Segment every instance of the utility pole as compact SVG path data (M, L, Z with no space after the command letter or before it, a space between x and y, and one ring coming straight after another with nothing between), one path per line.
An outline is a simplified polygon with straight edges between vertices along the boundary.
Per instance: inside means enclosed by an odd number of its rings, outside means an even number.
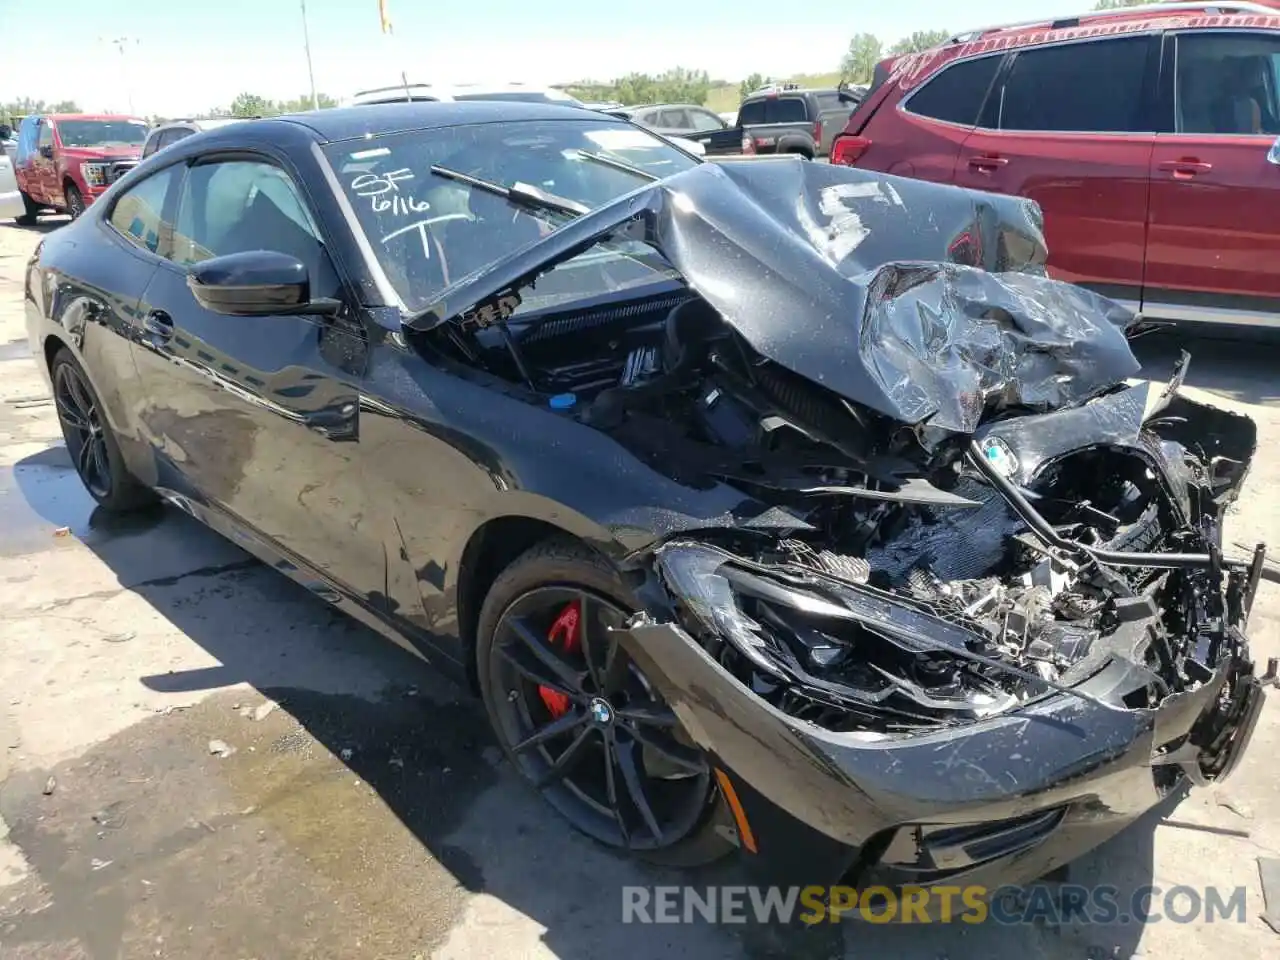
M313 110L318 110L319 106L314 77L309 40L309 32L307 19L306 0L300 0L304 38L304 43L310 87L312 106Z
M121 73L126 92L130 114L136 113L126 55L126 46L130 44L137 45L138 39L122 36L104 41L116 47L120 55ZM100 42L104 39L100 37Z

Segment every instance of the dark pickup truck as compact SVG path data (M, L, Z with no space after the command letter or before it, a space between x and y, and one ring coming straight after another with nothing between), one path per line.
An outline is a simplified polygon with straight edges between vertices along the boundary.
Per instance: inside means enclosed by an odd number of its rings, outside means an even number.
M772 86L752 93L741 102L736 124L741 129L741 153L746 154L797 154L812 159L828 156L834 137L842 132L850 115L860 102L863 90L842 84L837 88L802 89L795 85Z

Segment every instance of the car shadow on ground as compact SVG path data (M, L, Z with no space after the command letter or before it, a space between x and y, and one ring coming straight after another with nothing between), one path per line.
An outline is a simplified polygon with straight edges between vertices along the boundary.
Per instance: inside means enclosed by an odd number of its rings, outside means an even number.
M539 928L546 947L563 958L600 957L815 958L890 956L921 960L1130 957L1141 935L1140 925L1056 926L1051 923L911 926L851 922L815 925L677 923L639 926L622 922L624 886L735 884L744 882L733 860L694 873L638 866L575 834L521 782L497 750L478 701L410 656L172 508L158 507L126 522L107 521L82 491L63 448L53 447L18 463L12 481L33 522L68 529L108 566L118 581L208 654L218 665L137 676L142 687L169 694L202 693L245 682L273 700L378 796L431 859L477 898L448 922L452 929L469 924L496 938L523 914ZM1115 886L1121 902L1152 879L1154 829L1161 815L1154 813L1074 866L1071 881ZM466 941L437 943L439 957L467 956ZM495 956L527 952L528 941L494 945ZM352 860L366 857L358 833L350 837ZM323 828L341 834L360 830L349 821ZM0 523L22 527L7 508ZM30 791L38 799L43 773ZM180 868L168 882L184 883ZM252 763L243 752L233 762Z
M1280 331L1233 327L1208 329L1159 331L1140 336L1131 344L1142 365L1141 376L1159 381L1167 380L1183 350L1192 355L1185 384L1219 393L1239 402L1267 405L1280 401L1280 384L1274 375L1280 360Z
M38 233L49 233L71 222L69 217L58 215L43 216L33 225L20 225L12 221L0 221L0 229Z

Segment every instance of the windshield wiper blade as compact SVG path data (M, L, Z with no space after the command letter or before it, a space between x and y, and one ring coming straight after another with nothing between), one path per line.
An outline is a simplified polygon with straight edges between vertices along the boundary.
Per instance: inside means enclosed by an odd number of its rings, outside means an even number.
M582 203L550 193L526 184L518 183L509 187L438 165L432 165L429 170L432 174L456 181L503 198L518 206L575 217L590 213L590 208Z
M578 149L574 149L575 154L582 158L644 179L651 182L662 179L656 175L626 162L607 155Z

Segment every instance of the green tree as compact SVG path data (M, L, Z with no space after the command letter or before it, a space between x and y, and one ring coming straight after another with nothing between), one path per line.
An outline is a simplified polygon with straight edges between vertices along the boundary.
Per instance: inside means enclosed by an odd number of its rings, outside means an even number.
M841 62L841 75L842 79L860 83L868 81L872 78L876 64L882 59L883 49L881 41L872 34L864 32L857 34L850 40L847 51Z
M0 120L25 116L30 114L51 113L77 113L82 112L78 104L72 100L66 100L50 103L40 99L35 99L28 97L22 97L8 102L0 102Z
M258 95L244 92L235 97L230 108L230 114L235 117L245 118L259 116L268 116L277 112L270 101Z
M608 83L581 81L566 85L566 91L584 101L617 101L627 105L664 102L704 104L712 85L708 72L676 67L657 76L645 73L632 73Z
M929 30L927 31L917 31L899 40L890 47L889 53L896 56L926 50L939 45L951 35L949 31L943 30Z
M744 99L752 92L764 86L769 81L763 75L757 72L749 75L746 79L742 81L739 87L739 91L740 99Z

